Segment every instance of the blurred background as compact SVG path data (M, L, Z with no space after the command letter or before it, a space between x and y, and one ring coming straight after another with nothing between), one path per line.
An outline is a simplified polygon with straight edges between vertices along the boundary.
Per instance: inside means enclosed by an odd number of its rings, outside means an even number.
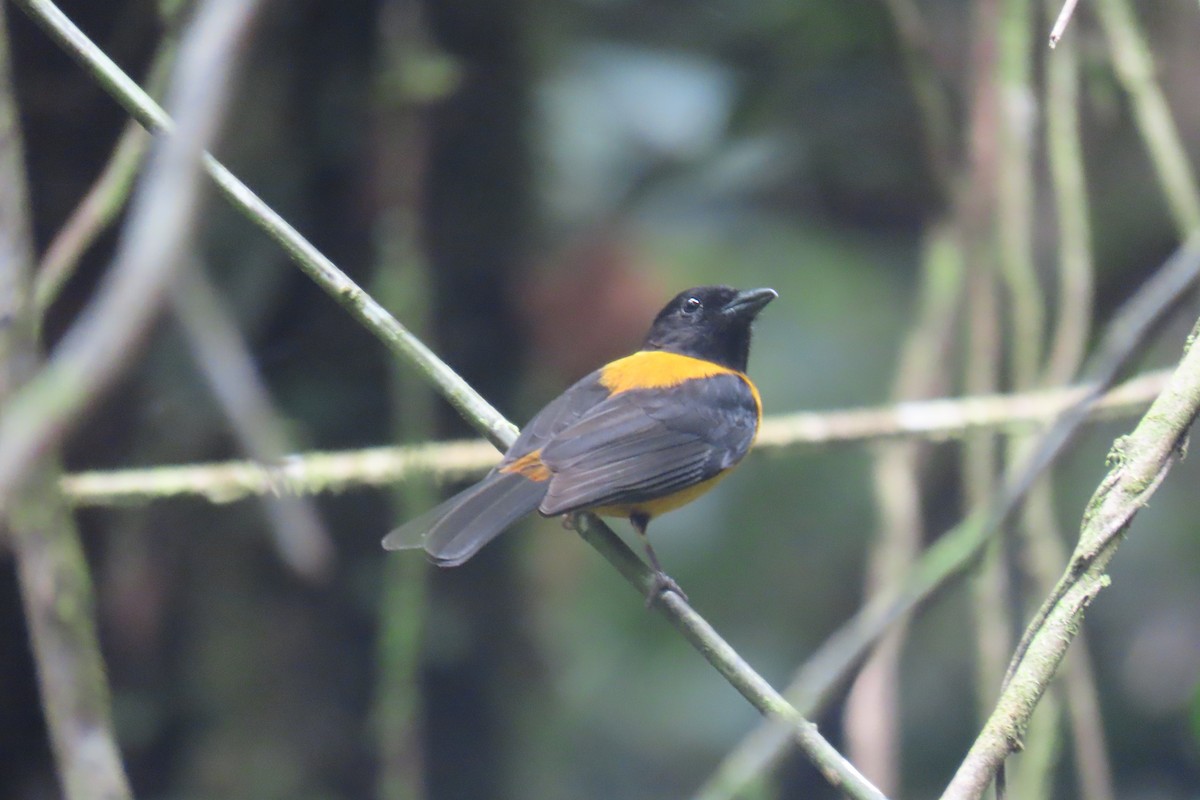
M1058 50L1044 46L1058 4L979 0L314 0L266 3L235 79L237 89L216 154L515 423L605 360L635 349L655 311L675 292L693 285L773 286L781 294L759 320L750 369L770 414L1064 383L1114 311L1178 245L1191 220L1186 202L1169 198L1114 60L1113 1L1083 4ZM760 717L590 548L556 521L533 520L491 545L467 566L443 572L414 554L384 554L378 540L452 487L362 488L315 499L332 544L314 577L282 558L260 502L210 503L193 498L78 512L94 582L119 738L135 793L146 798L664 798L693 796ZM936 539L987 494L1008 446L987 436L895 450L872 443L754 453L718 490L653 525L655 549L695 606L776 687L861 605L872 585L904 571L877 544L902 527L909 552ZM1112 797L1200 798L1200 523L1197 522L1195 460L1182 462L1136 521L1112 568L1113 584L1087 612L1085 654L1102 724L1081 734L1057 688L1037 728L1032 798L1090 796L1086 775L1109 787ZM198 255L234 315L284 423L290 449L306 452L465 436L473 432L246 220L212 197L199 223ZM1057 575L1064 565L1016 531L991 557L985 578L968 577L937 595L915 618L876 692L848 701L848 685L816 720L888 792L935 797L953 774L996 696L988 675L989 630L1006 663L1012 642L1042 595L1037 571ZM243 453L190 355L179 325L167 315L136 365L67 442L68 470L114 469L239 458ZM25 16L8 9L37 244L40 253L105 166L126 115ZM0 555L0 797L33 800L58 796L11 557ZM1200 156L1200 9L1190 0L1139 3L1126 32L1141 34L1191 164ZM60 6L126 70L142 79L171 26L149 0L63 1ZM1132 428L1132 418L1089 426L1039 499L1067 550L1114 438ZM120 225L95 244L47 313L51 343L85 306L108 266ZM814 769L791 753L736 797L835 797ZM1071 94L1047 95L1047 84L1077 91L1080 147L1055 160L1047 137L1049 111ZM881 499L885 452L897 454L915 485L918 516L903 525ZM1194 301L1158 331L1138 369L1174 364L1198 311ZM1068 283L1060 270L1066 207L1087 221L1084 283ZM1002 272L1014 249L1043 288L1040 315L1030 313ZM1080 164L1087 203L1057 200L1057 164ZM1081 764L1081 736L1108 762Z

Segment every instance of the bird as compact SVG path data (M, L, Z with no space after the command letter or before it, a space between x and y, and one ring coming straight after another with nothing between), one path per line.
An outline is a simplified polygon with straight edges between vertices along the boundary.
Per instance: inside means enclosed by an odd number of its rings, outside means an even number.
M388 534L383 540L385 550L422 549L440 567L460 566L516 521L536 511L546 517L566 516L569 521L584 512L628 518L642 543L655 577L646 599L649 605L663 591L673 591L686 598L678 584L665 573L646 533L649 521L702 495L739 464L755 440L763 415L759 391L746 373L754 319L779 294L769 287L740 291L727 286L699 286L679 293L657 313L640 349L583 377L536 414L494 467L480 481Z

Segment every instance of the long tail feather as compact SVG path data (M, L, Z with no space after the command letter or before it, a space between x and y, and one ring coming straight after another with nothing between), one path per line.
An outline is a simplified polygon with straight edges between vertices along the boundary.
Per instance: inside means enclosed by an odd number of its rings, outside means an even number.
M388 534L383 541L384 548L390 550L424 548L434 562L443 567L452 567L463 563L515 521L535 510L546 492L547 484L530 480L518 474L493 473L480 482Z

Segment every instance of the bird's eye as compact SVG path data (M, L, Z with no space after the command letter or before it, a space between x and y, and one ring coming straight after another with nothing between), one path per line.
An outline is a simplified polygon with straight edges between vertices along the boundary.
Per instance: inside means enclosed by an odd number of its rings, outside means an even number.
M702 307L702 303L697 297L689 297L684 303L682 307L683 314L692 314L698 311Z

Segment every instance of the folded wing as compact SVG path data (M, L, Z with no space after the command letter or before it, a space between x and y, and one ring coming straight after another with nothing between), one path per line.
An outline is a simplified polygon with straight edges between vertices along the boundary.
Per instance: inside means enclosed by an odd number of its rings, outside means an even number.
M687 381L666 391L658 389L624 391L605 400L555 434L541 448L541 460L551 471L548 490L539 507L542 514L555 515L587 508L636 504L664 497L709 479L737 463L748 452L756 433L759 411L755 397L739 375L728 374Z

